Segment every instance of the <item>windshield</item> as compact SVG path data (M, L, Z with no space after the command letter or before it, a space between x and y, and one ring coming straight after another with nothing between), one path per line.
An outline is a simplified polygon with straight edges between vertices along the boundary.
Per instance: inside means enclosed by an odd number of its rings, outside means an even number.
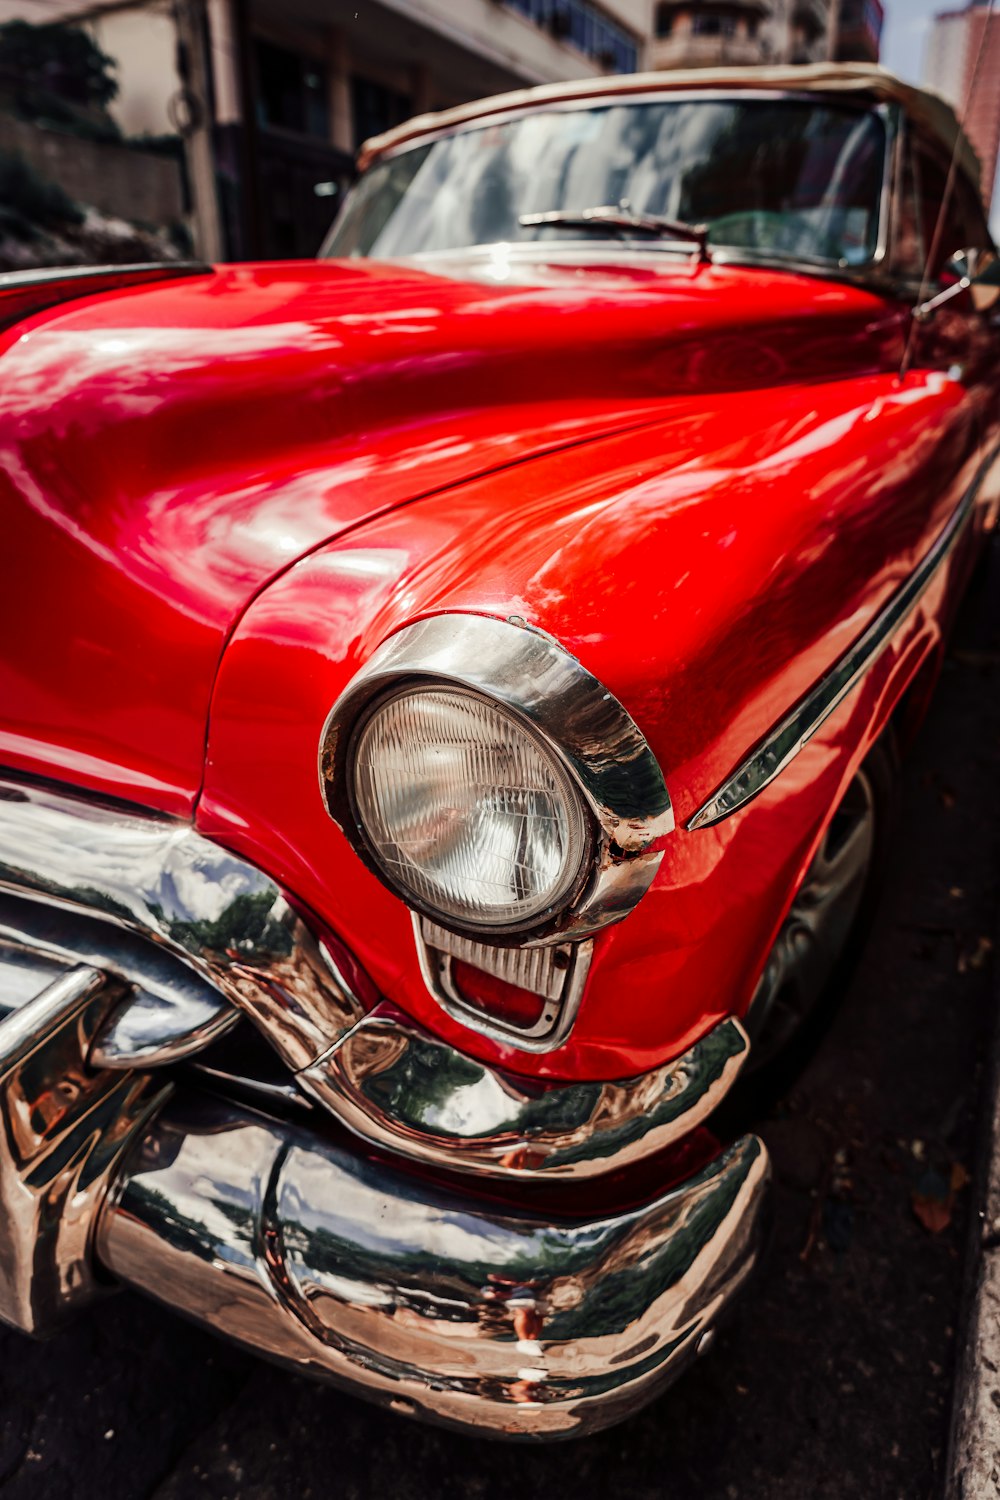
M500 242L579 240L571 226L523 226L520 215L552 211L571 213L627 201L630 212L707 225L709 244L769 255L853 265L869 261L876 247L885 144L883 121L873 110L791 99L700 99L641 102L538 112L445 135L377 162L355 187L321 252L324 256L407 256ZM586 237L629 238L629 231L607 226Z

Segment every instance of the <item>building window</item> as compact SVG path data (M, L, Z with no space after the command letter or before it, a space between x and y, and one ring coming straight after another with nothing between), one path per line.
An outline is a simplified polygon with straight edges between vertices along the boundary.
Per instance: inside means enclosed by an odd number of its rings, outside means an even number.
M638 47L634 37L587 0L501 0L507 5L558 39L569 44L607 70L620 73L635 72L638 66Z
M655 36L659 39L671 37L674 27L674 15L673 6L669 4L661 4L656 8L655 19Z
M258 38L254 44L255 65L257 78L257 113L260 126L287 130L324 139L329 138L329 115L326 79L323 64Z
M408 96L366 78L354 76L351 81L352 116L355 147L359 147L364 141L387 130L409 118L414 112L412 99Z
M736 21L734 17L723 15L704 14L694 16L692 20L692 31L694 35L716 37L734 37L736 32Z

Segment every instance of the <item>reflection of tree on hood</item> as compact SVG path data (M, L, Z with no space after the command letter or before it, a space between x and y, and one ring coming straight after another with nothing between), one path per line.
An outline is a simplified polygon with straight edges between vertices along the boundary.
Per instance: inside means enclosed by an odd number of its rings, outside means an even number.
M615 108L594 115L595 123L599 120L599 129L587 135L581 133L579 141L567 158L559 195L555 201L559 206L577 211L587 208L617 203L625 194L625 187L635 154L635 136L643 130L638 116L646 112L632 108Z
M657 132L648 149L637 160L630 182L628 196L636 211L664 214L669 217L688 218L684 203L685 175L691 164L711 158L732 117L732 104L716 105L705 102L696 105L676 105L665 107L659 115Z

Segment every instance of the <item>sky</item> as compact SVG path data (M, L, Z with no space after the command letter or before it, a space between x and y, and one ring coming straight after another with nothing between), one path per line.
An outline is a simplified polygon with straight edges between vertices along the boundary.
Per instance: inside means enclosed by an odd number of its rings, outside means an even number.
M882 40L880 62L907 82L919 85L922 81L924 55L931 18L940 11L964 8L965 0L884 0L885 18ZM998 172L998 188L994 193L991 227L994 238L1000 243L1000 172Z
M942 0L885 0L885 20L880 61L907 82L917 84L921 82L925 43L930 21L934 14L942 10L963 8L963 0L954 0L949 4Z

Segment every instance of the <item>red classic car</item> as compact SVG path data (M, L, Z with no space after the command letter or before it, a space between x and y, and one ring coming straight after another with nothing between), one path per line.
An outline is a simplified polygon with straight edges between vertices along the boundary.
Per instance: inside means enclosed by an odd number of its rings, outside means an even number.
M713 1133L711 1118L744 1069L776 1073L811 1039L860 939L887 835L896 764L933 688L955 604L1000 506L1000 285L971 152L947 106L874 68L811 67L637 76L531 90L415 120L366 146L361 176L316 263L132 268L0 277L0 508L4 534L0 679L0 1317L39 1335L120 1282L137 1287L249 1348L420 1417L519 1438L579 1434L616 1420L656 1393L700 1351L758 1256L769 1166L758 1138Z

